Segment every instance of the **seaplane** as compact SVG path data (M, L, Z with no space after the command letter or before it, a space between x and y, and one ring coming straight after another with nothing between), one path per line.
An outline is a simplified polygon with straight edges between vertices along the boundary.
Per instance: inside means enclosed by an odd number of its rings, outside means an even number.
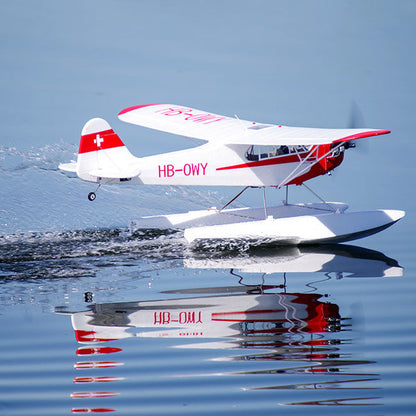
M387 130L373 129L333 129L294 127L243 120L237 117L229 117L178 105L166 104L145 104L126 108L118 114L120 120L140 126L190 138L201 140L202 144L189 149L142 157L133 156L123 142L106 121L100 118L93 118L86 123L82 130L77 160L59 165L61 170L75 173L81 179L98 185L96 190L87 194L90 201L95 200L98 188L103 185L126 184L149 185L216 186L243 187L224 207L162 215L145 216L130 221L130 230L135 231L141 229L184 229L184 237L189 244L196 245L209 241L244 241L290 245L343 242L372 235L392 225L406 214L400 210L382 210L347 212L348 205L340 202L328 202L315 193L305 182L315 177L327 174L341 164L346 150L354 147L357 140L391 133ZM248 188L259 188L263 194L263 207L228 208ZM303 185L321 201L314 203L290 204L288 200L288 189L289 185ZM265 192L267 187L286 190L285 199L278 206L267 206Z

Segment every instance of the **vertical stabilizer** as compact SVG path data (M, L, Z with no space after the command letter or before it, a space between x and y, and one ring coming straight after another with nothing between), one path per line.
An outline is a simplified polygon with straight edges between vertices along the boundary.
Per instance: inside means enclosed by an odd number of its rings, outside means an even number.
M106 121L100 118L94 118L87 122L82 130L77 162L77 175L84 180L94 182L99 182L101 178L119 178L132 177L138 175L137 163L137 159L132 155L116 133L112 129Z

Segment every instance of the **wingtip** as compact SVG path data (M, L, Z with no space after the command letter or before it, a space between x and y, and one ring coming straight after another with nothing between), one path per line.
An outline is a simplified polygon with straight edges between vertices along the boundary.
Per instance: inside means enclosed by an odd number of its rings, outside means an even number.
M380 135L389 134L392 132L389 130L379 130L379 132L375 135Z
M392 131L389 130L366 130L362 131L359 131L359 132L333 141L333 143L337 143L341 142L348 141L365 138L369 137L382 135L387 134L388 134Z
M122 115L138 109L141 108L158 105L160 104L156 103L154 104L146 104L133 106L126 108L122 110L118 113L118 117L120 117Z

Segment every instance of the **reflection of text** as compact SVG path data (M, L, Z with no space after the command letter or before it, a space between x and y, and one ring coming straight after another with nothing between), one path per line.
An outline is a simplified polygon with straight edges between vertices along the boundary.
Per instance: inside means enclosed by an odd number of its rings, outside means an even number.
M202 324L202 315L201 311L197 312L193 311L182 311L176 314L169 312L154 312L154 325L163 325L178 324L182 325L189 324Z

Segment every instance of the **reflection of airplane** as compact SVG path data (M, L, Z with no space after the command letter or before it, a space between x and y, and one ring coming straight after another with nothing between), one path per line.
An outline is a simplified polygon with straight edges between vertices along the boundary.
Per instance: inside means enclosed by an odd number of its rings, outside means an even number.
M257 336L263 337L295 332L310 333L327 331L336 327L335 321L340 319L337 306L329 303L323 303L318 300L322 295L293 293L264 293L262 294L245 294L221 296L207 296L192 298L94 305L90 311L74 313L71 318L78 342L98 342L137 336L142 337L214 338L252 339ZM137 332L133 328L146 329Z
M78 386L93 383L113 383L125 379L119 376L97 375L100 369L121 366L120 362L101 359L103 354L121 353L121 349L113 346L107 347L102 342L112 341L112 345L118 340L133 337L190 338L203 339L212 338L224 340L200 345L194 344L185 347L224 349L228 348L261 349L261 353L247 355L246 360L283 360L308 361L307 367L301 366L296 371L306 371L312 373L319 367L321 372L333 372L337 348L330 346L339 342L322 338L312 339L313 334L340 330L341 323L337 305L320 301L321 295L315 294L287 293L264 293L250 294L250 289L240 285L240 294L208 296L151 301L97 304L91 306L90 310L72 313L71 318L77 341L88 345L77 349L77 355L93 356L96 360L77 362L74 367L78 370L90 369L93 373L77 377L73 380ZM112 391L73 391L71 399L106 398L119 395ZM73 408L73 412L95 412L99 408ZM228 287L223 287L221 293L227 293ZM324 363L326 357L330 360L330 366ZM115 410L104 406L103 411Z
M252 273L301 273L322 272L328 274L334 273L337 278L348 277L382 277L401 276L403 272L397 261L386 256L380 252L355 246L341 245L323 245L319 246L304 246L280 248L254 249L250 251L249 255L230 256L206 255L202 252L199 256L195 254L184 259L184 265L189 268L204 269L236 269L241 272Z
M347 380L337 379L337 386L343 385L343 389L353 388L361 381L366 382L374 380L370 374L351 371L350 366L370 364L370 362L348 358L341 350L346 340L340 336L343 326L338 305L321 300L321 295L312 293L264 293L276 289L271 286L267 288L240 286L239 294L236 287L225 287L216 289L212 288L194 290L200 293L211 293L207 296L149 301L95 304L86 311L72 313L71 318L77 341L88 346L94 354L107 341L111 341L111 345L117 345L117 340L125 338L161 338L194 339L200 341L192 344L185 342L179 347L195 349L207 348L219 351L227 349L244 351L242 355L229 356L223 353L215 361L235 361L268 362L272 368L256 368L252 366L233 375L246 374L338 375L348 375ZM106 367L105 361L98 361L98 366L88 361L82 368L91 368L95 372L89 377L77 377L73 382L116 382L123 377L114 378L96 375L97 368ZM328 389L334 381L314 383L316 389ZM254 387L255 389L290 388L285 385L281 386ZM295 385L294 388L309 388L310 382ZM76 392L71 397L82 397L83 392ZM107 398L117 393L105 392ZM97 397L94 392L86 392L92 397ZM110 361L108 367L118 365ZM290 363L283 367L278 362ZM352 382L354 387L348 387Z
M248 321L253 322L282 322L290 318L291 322L303 322L300 326L303 332L309 332L310 322L316 322L316 316L321 316L320 326L323 331L325 319L318 313L314 303L317 299L315 294L263 293L274 286L264 287L256 295L246 287L247 294L242 295L243 285L236 288L238 295L216 296L151 301L96 305L92 311L76 313L72 315L72 321L78 342L93 342L137 336L150 337L161 336L184 337L234 337L239 335L241 331L227 323ZM275 250L253 250L249 256L221 257L209 258L202 256L184 258L185 266L192 268L228 268L248 273L309 272L321 272L327 275L334 273L337 278L341 278L345 273L347 277L369 277L400 276L403 270L394 260L377 251L344 245L316 246ZM130 328L145 328L153 331L135 332ZM188 294L197 292L193 288ZM187 290L179 292L185 294Z
M123 351L119 344L120 339L167 338L182 340L177 347L191 349L209 349L222 352L215 361L246 361L270 363L270 367L251 367L232 374L295 375L338 375L337 380L307 382L303 379L295 379L295 384L276 384L280 378L272 380L272 385L253 387L257 389L313 389L360 389L360 382L367 383L376 379L376 374L352 370L351 366L368 365L370 361L356 360L343 352L343 345L347 340L342 335L344 327L338 305L328 302L318 293L292 293L282 292L283 286L245 285L198 288L169 291L163 295L171 294L174 298L144 301L92 304L87 310L71 313L71 320L77 341L82 345L77 350L77 355L86 359L75 364L76 369L84 372L73 380L79 386L98 383L111 386L123 379ZM338 278L345 272L348 277L401 275L402 270L396 261L374 251L350 246L328 246L295 248L283 251L253 250L248 257L218 258L218 252L214 258L204 259L201 252L198 258L186 259L188 267L211 268L216 267L237 269L242 272L259 273L292 272L310 272L335 273ZM117 396L110 388L97 391L78 391L70 396L77 399ZM92 411L99 408L80 408L73 408L73 412ZM108 368L117 368L117 373L103 373ZM366 400L362 396L344 400ZM223 350L237 351L231 356Z

